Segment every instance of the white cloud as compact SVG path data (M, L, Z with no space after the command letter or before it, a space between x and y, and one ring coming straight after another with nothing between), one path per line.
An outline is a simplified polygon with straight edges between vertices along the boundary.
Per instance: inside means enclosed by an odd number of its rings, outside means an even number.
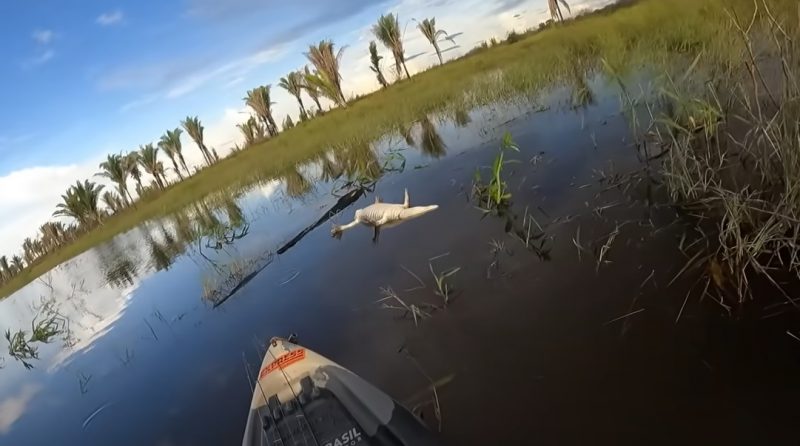
M19 252L22 241L26 238L35 236L39 226L52 218L52 214L60 199L60 195L77 180L90 179L96 172L100 157L77 164L62 166L33 167L15 171L0 177L0 215L14 217L0 219L0 255L8 255Z
M32 34L32 38L38 43L44 45L48 44L54 39L55 35L52 30L44 29L36 29Z
M124 16L122 10L117 10L112 12L107 12L102 14L96 18L96 23L102 26L111 26L119 23L123 20Z
M26 384L22 387L17 395L7 398L0 402L0 433L7 434L11 429L16 421L20 419L25 413L31 400L41 390L41 386L37 385Z
M105 154L117 152L111 148L75 164L60 166L40 166L21 169L0 177L0 215L13 216L13 218L0 219L0 255L13 255L21 252L22 241L27 237L35 237L38 233L38 228L45 222L53 219L52 215L65 190L79 180L87 179L106 186L106 188L113 187L106 179L93 176L98 172L98 164L105 158ZM228 155L235 144L241 143L243 139L235 124L245 120L250 116L250 112L244 108L231 107L224 109L220 115L202 118L205 129L205 142L210 148L214 148L221 157ZM183 152L190 169L204 165L203 157L193 142L184 131L182 136ZM161 159L165 166L170 167L171 163L161 154Z

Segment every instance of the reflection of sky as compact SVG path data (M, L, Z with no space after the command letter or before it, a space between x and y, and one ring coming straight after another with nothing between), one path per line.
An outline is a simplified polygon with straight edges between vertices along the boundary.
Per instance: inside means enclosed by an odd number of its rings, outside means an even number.
M15 422L27 412L30 400L41 390L40 386L26 384L22 386L16 394L6 397L0 404L0 434L4 434L8 433Z
M27 337L31 332L31 321L37 316L43 302L52 298L56 299L58 312L69 324L70 346L66 346L66 341L61 334L47 344L37 343L39 359L29 360L36 367L28 372L20 363L9 357L5 358L5 369L0 370L0 433L8 433L17 421L26 414L26 407L41 398L44 389L51 391L45 383L52 381L55 375L65 375L62 371L76 355L85 355L122 315L136 285L122 289L116 289L106 285L101 260L94 252L88 252L49 273L40 280L28 286L10 298L0 301L0 327L14 331L20 329L25 330Z
M158 370L161 364L176 361L176 353L166 346L180 337L178 333L216 322L204 318L211 309L201 300L203 276L214 272L214 266L239 258L253 258L275 250L321 216L338 198L331 193L332 184L318 184L305 196L298 200L288 199L283 183L270 180L240 197L238 204L250 227L249 232L243 239L218 251L206 247L202 241L189 244L168 271L155 272L151 266L147 237L163 242L163 234L157 223L133 230L60 266L11 297L0 302L0 327L30 331L30 323L43 296L54 297L60 314L67 318L74 343L68 348L60 338L39 347L40 359L31 361L35 368L27 371L11 358L7 358L0 382L0 434L13 433L17 425L23 433L40 421L26 416L30 407L66 410L70 406L71 421L67 429L73 430L84 421L79 416L86 416L107 402L98 388L121 377L141 385L141 367ZM109 283L108 271L126 259L138 266L131 282ZM408 148L403 151L409 168L430 162L416 150ZM278 258L274 266L280 282L294 272ZM301 167L300 172L312 182L320 175L319 165ZM380 152L398 148L398 138L392 137L378 144ZM176 230L168 218L163 224L171 233ZM446 134L455 132L449 126L436 125ZM88 380L86 394L81 393L81 380ZM120 390L105 390L112 397L120 394ZM342 218L350 218L351 207ZM95 422L102 423L100 414ZM124 398L129 391L121 391ZM125 373L130 369L138 373Z

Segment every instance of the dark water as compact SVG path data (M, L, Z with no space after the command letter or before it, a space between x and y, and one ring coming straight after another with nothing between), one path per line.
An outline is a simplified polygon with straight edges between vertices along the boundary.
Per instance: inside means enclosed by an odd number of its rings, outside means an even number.
M67 263L0 304L0 327L31 332L36 322L50 318L59 326L49 343L37 342L38 358L23 358L32 368L6 354L0 374L0 445L162 445L240 444L251 393L245 367L257 368L261 346L270 336L297 333L301 342L358 373L410 407L417 407L431 426L436 427L428 380L415 363L436 383L442 412L442 438L448 444L798 444L797 403L800 392L800 342L785 332L798 326L797 315L774 303L771 297L730 315L710 299L684 298L702 271L690 271L666 286L688 260L677 247L689 224L666 205L657 178L657 161L641 162L614 92L596 81L597 104L576 112L563 105L570 94L559 90L543 100L550 109L508 106L476 110L454 122L433 117L412 129L413 147L399 134L380 141L377 152L357 148L336 163L352 176L355 167L386 165L379 182L333 220L343 224L378 194L386 201L399 202L406 187L414 204L439 204L439 211L383 232L377 244L364 226L348 231L340 241L330 237L328 220L295 239L336 205L347 179L322 181L336 170L319 162L290 171L283 177L225 197L217 197L170 218L147 224ZM482 213L469 198L476 166L489 166L507 129L521 149L504 171L513 199L514 228L534 234L528 245L507 230L507 219ZM390 287L403 299L432 313L416 325L408 314L380 307L381 289ZM433 274L457 267L461 269L448 280L455 290L447 307L435 292Z

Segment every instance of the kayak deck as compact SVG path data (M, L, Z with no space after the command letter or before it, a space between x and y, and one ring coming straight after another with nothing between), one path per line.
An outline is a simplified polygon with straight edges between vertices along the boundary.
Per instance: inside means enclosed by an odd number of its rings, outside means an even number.
M369 445L359 426L337 399L327 390L316 387L310 377L301 379L302 390L296 399L281 403L275 395L268 398L268 405L259 411L266 442L271 445L297 446L304 445L343 445L358 444Z
M242 446L260 445L279 446L367 446L438 445L433 436L416 417L385 394L348 370L314 352L276 337L271 342L255 385L253 399Z

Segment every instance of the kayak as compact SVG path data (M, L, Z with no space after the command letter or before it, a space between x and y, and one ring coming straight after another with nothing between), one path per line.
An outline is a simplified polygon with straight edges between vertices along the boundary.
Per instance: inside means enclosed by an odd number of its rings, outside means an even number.
M267 445L274 446L366 446L399 445L433 446L440 444L432 432L427 429L418 418L390 397L352 372L321 355L283 338L272 338L254 385L253 397L243 439L243 446Z

